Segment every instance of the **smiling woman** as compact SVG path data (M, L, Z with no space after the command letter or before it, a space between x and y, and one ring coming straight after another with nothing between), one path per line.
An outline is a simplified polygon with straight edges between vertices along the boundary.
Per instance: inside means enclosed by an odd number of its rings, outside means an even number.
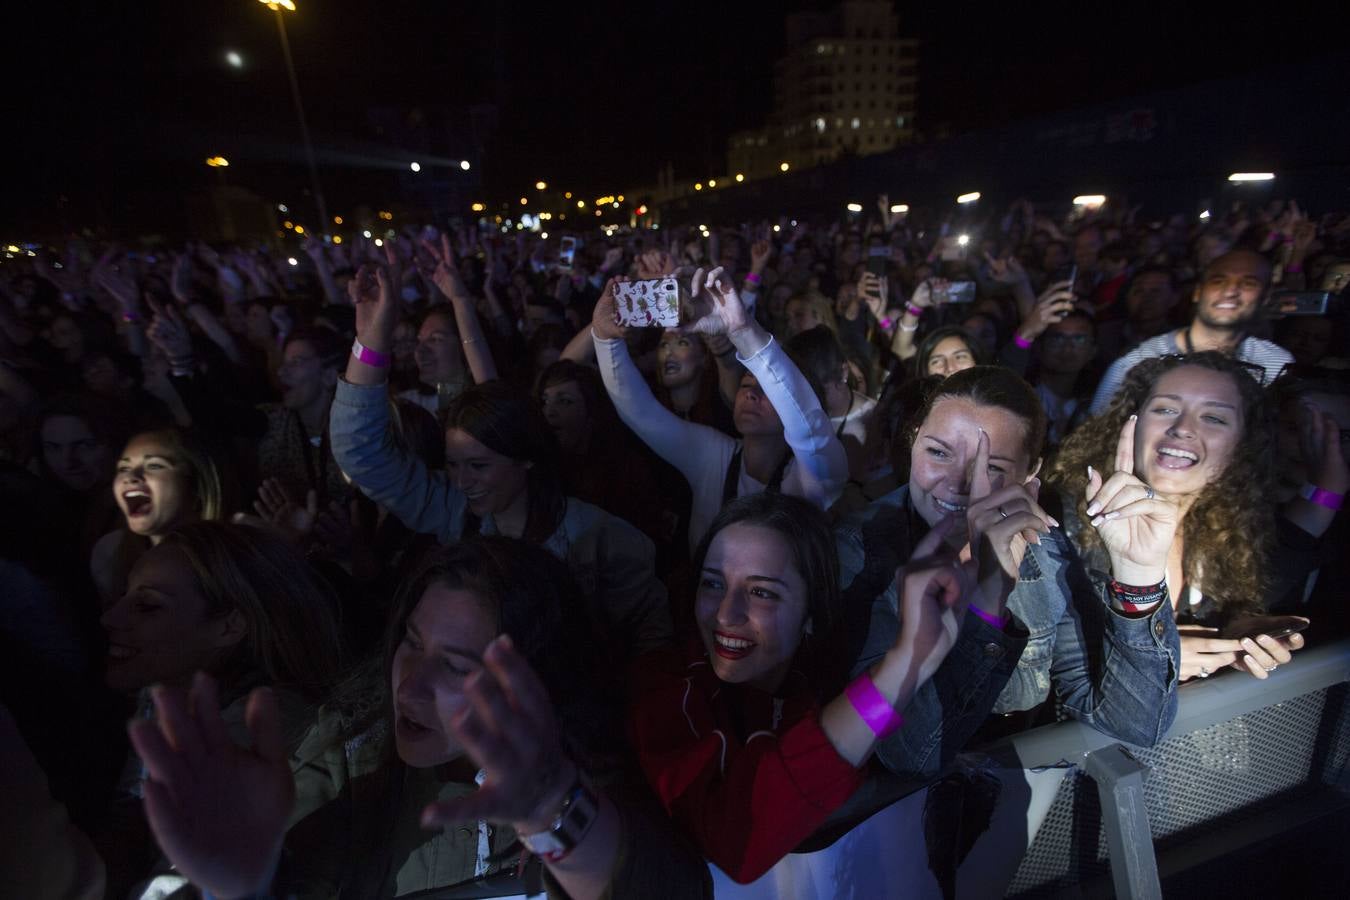
M95 545L90 562L93 579L105 604L120 596L132 565L150 546L157 544L169 530L188 521L220 519L223 511L222 477L216 461L194 438L174 428L140 433L130 440L118 461L112 487L115 501L126 522L123 528L107 534Z

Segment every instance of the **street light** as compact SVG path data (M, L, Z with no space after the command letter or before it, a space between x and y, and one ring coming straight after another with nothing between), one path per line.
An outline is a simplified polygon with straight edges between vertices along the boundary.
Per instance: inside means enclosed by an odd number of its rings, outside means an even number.
M314 197L320 222L328 221L325 202L321 187L312 143L303 108L297 77L295 71L282 11L296 12L295 0L258 0L264 5L274 12L287 70L293 100L305 148Z
M460 168L464 171L469 171L471 167L469 160L462 160L460 163Z
M741 173L737 173L735 176L735 182L740 183L744 181L744 175Z
M232 67L237 69L243 67L243 57L236 51L230 50L226 52L225 57L228 64Z
M1275 174L1268 172L1239 172L1231 174L1228 178L1228 181L1236 183L1249 182L1257 182L1270 181L1275 179Z
M781 172L785 173L789 171L791 165L787 161L781 162L779 167Z
M412 172L417 173L421 171L421 166L419 162L413 161L415 162L410 163L410 168Z
M540 180L535 183L536 190L542 191L547 188L547 184L544 180Z
M906 204L892 204L889 211L893 214L907 213L910 207Z
M222 156L214 156L206 159L205 162L207 166L215 168L220 167L229 167L229 161Z
M978 201L982 195L977 191L958 195L956 202L959 204L966 204Z
M1104 205L1107 199L1105 195L1080 195L1074 197L1072 201L1074 206L1086 207L1090 209L1094 209Z
M862 204L858 203L846 203L846 208L849 212L856 213L860 213L864 210Z

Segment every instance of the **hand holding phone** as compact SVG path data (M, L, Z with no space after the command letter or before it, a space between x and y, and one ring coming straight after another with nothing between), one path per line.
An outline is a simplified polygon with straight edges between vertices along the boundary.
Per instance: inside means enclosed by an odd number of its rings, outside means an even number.
M622 282L614 284L615 305L619 323L627 327L649 327L672 328L680 326L679 288L675 277Z
M1237 640L1244 638L1255 638L1261 635L1279 639L1304 631L1310 624L1310 619L1298 616L1277 616L1252 615L1236 617L1220 630L1219 637L1226 639Z

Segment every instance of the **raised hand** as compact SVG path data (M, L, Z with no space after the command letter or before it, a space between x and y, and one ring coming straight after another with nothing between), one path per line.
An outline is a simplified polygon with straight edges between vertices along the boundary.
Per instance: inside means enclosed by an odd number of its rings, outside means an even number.
M619 324L614 289L615 284L627 282L626 277L616 277L608 280L593 310L592 331L598 340L609 340L624 339L629 329Z
M1180 520L1180 513L1177 505L1157 495L1134 474L1134 439L1137 417L1132 415L1122 427L1117 446L1113 473L1103 482L1101 475L1089 467L1085 494L1086 512L1102 539L1111 558L1112 574L1121 583L1141 586L1158 584L1165 579L1167 557Z
M1021 263L1015 256L1010 255L1002 259L997 259L986 252L985 258L989 268L989 274L994 281L1003 284L1014 285L1028 280L1028 275Z
M162 305L152 298L148 298L148 303L152 310L153 316L146 331L147 338L160 349L169 361L181 363L193 358L193 346L187 325L177 308L171 305Z
M130 740L149 772L143 786L145 815L159 845L174 866L195 885L220 898L268 894L295 794L276 700L268 688L257 688L248 697L245 719L252 745L250 750L232 743L221 718L216 684L208 675L197 673L187 698L179 690L160 687L152 689L157 721L135 720L129 727Z
M949 283L946 279L930 278L920 283L915 289L910 299L910 304L921 309L925 309L939 305L946 301Z
M945 517L916 545L909 561L897 571L896 586L902 621L896 647L916 667L917 686L932 676L955 643L966 607L975 593L974 565L958 561L954 555L943 550L945 539L957 528L953 517Z
M93 280L113 297L119 304L125 315L139 315L141 294L139 285L134 277L127 272L120 271L111 264L112 251L108 251L100 258L93 271Z
M1350 488L1350 473L1342 449L1340 428L1335 418L1312 402L1305 400L1299 406L1299 442L1310 483L1327 491L1343 494Z
M624 257L624 251L622 247L614 247L608 249L600 268L601 273L607 274L617 269Z
M402 268L399 258L393 247L386 243L384 247L385 264L364 264L347 286L354 306L357 334L363 344L380 353L391 352L393 334L398 324Z
M442 233L439 247L430 240L422 240L422 245L435 262L435 268L432 274L432 281L445 297L452 301L469 299L469 295L458 270L455 256L451 248L449 235Z
M888 293L887 279L870 272L864 271L859 280L856 288L858 297L866 304L873 317L879 320L885 318L886 304Z
M452 733L485 776L478 790L462 797L430 804L421 815L424 828L480 821L512 824L519 833L533 833L549 829L566 793L576 779L577 770L563 752L552 704L542 682L505 634L490 643L483 655L483 666L464 681L464 702L451 707L448 702L439 702L437 711L444 729Z
M301 506L278 479L268 477L260 485L254 507L260 518L293 542L300 542L313 531L318 514L317 495L314 489L307 490L305 505Z
M751 263L751 271L757 274L761 273L772 255L773 247L770 241L762 239L754 242L750 247Z
M669 253L659 250L648 250L637 257L637 270L639 279L645 280L662 278L672 275L676 272L676 263Z
M1075 301L1072 281L1065 280L1051 285L1037 300L1027 317L1018 328L1018 332L1026 342L1033 341L1047 330L1051 325L1056 323L1073 310Z
M971 555L976 565L979 588L978 604L982 610L992 615L1001 615L1008 596L1015 585L1029 544L1040 544L1040 535L1060 524L1038 504L1040 480L1034 477L1027 482L1004 485L994 491L988 472L990 449L989 435L980 429L970 480L970 498L966 515Z
M688 309L690 322L676 329L682 333L725 334L735 342L736 335L753 324L753 320L731 283L721 277L724 271L722 267L717 267L705 275L703 268L697 269L691 281Z

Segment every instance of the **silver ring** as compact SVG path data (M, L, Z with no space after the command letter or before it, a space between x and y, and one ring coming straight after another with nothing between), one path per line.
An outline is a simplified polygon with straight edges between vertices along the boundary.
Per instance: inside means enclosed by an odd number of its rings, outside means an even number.
M1269 667L1263 667L1267 673L1272 672L1278 668L1278 663Z
M1212 673L1205 667L1201 665L1199 672L1199 678L1208 678Z
M1009 514L1005 512L1001 504L997 509L1003 519L1009 518Z
M1145 491L1145 495L1148 500L1151 500L1155 499L1155 490L1148 484L1144 485Z

